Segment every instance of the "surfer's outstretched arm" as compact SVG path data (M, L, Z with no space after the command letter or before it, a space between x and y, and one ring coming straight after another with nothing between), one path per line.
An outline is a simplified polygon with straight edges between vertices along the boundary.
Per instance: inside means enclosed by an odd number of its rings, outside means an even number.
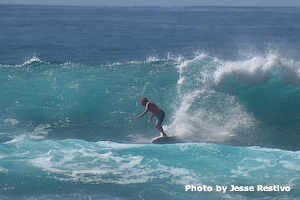
M146 106L145 110L141 115L136 117L136 119L143 117L148 111L149 109L149 104L148 103L144 106Z

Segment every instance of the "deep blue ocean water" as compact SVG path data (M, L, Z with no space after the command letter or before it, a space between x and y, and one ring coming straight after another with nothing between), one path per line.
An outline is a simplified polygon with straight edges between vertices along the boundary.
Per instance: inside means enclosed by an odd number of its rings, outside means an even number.
M218 7L86 7L0 5L0 199L300 199L300 48L300 8ZM135 119L144 109L138 101L145 96L162 108L166 114L163 127L167 134L176 137L182 143L157 145L150 142L160 134L154 127L155 119L148 125L149 113L141 119ZM254 187L256 191L229 191L232 185ZM187 184L198 188L211 187L213 191L186 191ZM275 187L275 191L257 191L259 186ZM229 187L226 192L216 191L216 185ZM281 187L290 188L289 191L277 191Z

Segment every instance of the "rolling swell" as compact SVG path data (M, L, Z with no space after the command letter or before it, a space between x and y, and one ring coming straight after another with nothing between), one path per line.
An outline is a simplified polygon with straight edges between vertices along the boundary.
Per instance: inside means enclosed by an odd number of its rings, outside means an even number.
M76 138L91 141L107 140L119 142L146 143L158 135L152 124L148 125L144 120L135 120L135 116L139 115L144 110L139 104L140 97L146 96L164 109L167 115L164 123L164 127L169 135L175 135L187 142L207 142L236 145L255 145L293 150L299 150L299 113L299 62L270 55L263 57L254 57L248 60L226 61L202 54L191 60L185 60L177 58L161 59L152 58L145 62L118 63L110 65L84 65L71 63L45 62L35 58L26 62L22 65L4 65L0 66L2 86L1 93L1 141L7 141L19 136L25 135L33 139L59 139Z
M2 131L1 138L2 142L21 135L26 135L33 139L39 139L48 138L55 139L78 138L90 141L108 140L113 141L131 141L128 135L141 133L146 136L150 131L141 124L135 124L135 118L139 111L140 107L138 103L141 96L148 94L149 98L156 96L164 99L163 103L170 101L175 88L177 71L174 67L174 61L163 60L144 62L135 62L122 64L102 65L84 65L69 63L48 63L35 58L21 65L4 65L0 66L2 86L0 95L2 100L0 107L1 111L1 125Z

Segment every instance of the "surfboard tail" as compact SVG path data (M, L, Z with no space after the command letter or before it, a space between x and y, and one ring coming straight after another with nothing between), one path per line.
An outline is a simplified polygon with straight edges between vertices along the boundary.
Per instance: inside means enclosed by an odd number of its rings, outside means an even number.
M170 136L172 137L159 137L153 140L152 143L157 144L169 144L180 143L181 141L177 138L173 136L174 137Z

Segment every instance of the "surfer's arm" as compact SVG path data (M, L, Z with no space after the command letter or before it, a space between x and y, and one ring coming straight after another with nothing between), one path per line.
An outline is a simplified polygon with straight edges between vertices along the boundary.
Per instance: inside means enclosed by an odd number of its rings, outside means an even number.
M149 108L149 103L146 104L146 108L145 111L139 116L135 118L137 119L142 117L148 112Z
M153 112L149 120L148 121L149 124L154 116Z

